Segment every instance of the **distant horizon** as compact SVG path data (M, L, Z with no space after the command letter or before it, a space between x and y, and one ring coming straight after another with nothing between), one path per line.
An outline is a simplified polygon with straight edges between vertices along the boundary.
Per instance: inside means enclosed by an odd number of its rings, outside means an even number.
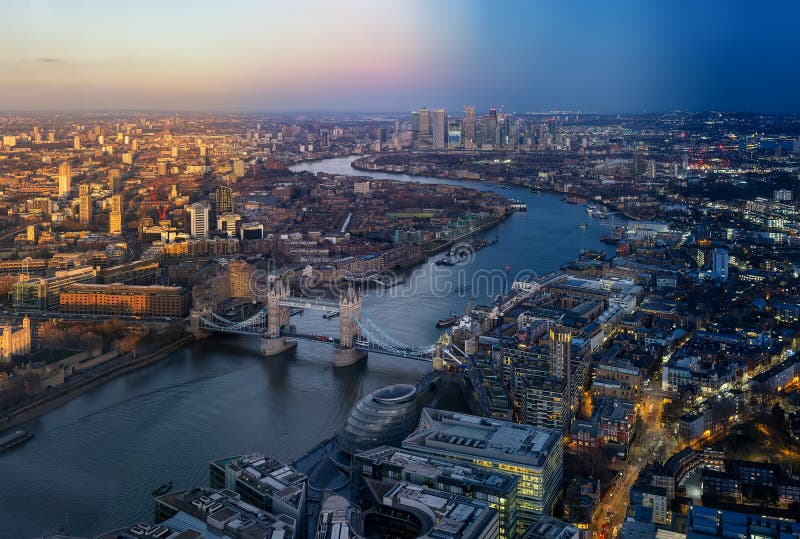
M415 109L401 110L347 110L325 109L288 110L203 109L177 109L163 108L145 109L133 108L97 109L0 109L0 115L19 114L44 115L49 114L102 115L127 113L144 114L206 114L291 116L310 115L331 115L335 116L348 115L408 115L423 108L421 106ZM790 116L800 116L800 111L733 110L712 109L680 109L657 111L594 111L572 110L546 110L538 111L498 110L498 114L527 115L587 115L610 116L620 115L629 116L654 116L672 114L708 114ZM426 107L429 111L440 107L449 113L462 113L466 105L456 108L434 106ZM498 107L494 106L480 107L476 105L476 113Z

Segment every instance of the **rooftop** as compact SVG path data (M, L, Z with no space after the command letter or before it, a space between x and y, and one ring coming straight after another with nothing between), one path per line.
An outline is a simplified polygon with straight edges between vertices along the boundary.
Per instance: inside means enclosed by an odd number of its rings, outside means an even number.
M246 537L263 537L267 539L290 539L294 536L295 520L287 515L273 515L241 500L239 494L226 489L215 491L208 489L196 488L169 493L156 499L159 506L172 508L176 513L159 524L180 531L190 530L200 532L207 538Z
M259 454L252 454L243 456L229 457L213 461L211 465L226 470L232 470L236 475L238 481L242 481L257 491L269 496L278 498L297 507L300 502L304 484L308 477L293 468L275 459Z
M493 521L497 522L498 516L496 511L485 502L405 483L398 483L384 492L386 486L380 483L368 482L370 489L382 494L381 498L382 504L408 511L419 517L423 523L423 530L428 527L428 531L422 536L438 539L469 539L475 537L482 537L491 527Z
M492 460L508 462L536 467L542 467L551 453L561 441L559 433L555 430L447 411L425 408L422 412L418 429L403 441L403 448L415 450L436 450L458 454L467 454Z
M516 488L518 477L514 475L490 471L478 466L461 463L457 464L451 461L411 453L394 447L382 446L359 454L354 457L356 462L369 462L375 465L385 465L402 470L404 474L426 477L450 478L464 484L479 487L486 487L498 491L507 492Z

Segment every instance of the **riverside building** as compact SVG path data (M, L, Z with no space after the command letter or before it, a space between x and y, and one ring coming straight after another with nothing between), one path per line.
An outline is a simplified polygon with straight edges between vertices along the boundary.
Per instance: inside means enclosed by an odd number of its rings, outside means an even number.
M394 485L404 481L410 484L427 487L486 502L499 513L499 538L504 539L517 537L517 498L516 494L519 478L512 474L485 469L476 465L419 455L393 447L383 446L353 456L352 487L357 491L364 487L365 480L375 480ZM354 492L354 499L358 499L358 492Z
M183 317L187 315L191 304L191 293L182 287L166 286L148 286L113 284L74 284L61 292L60 308L62 312L78 314L144 316L165 317Z
M563 447L559 431L447 411L424 408L417 429L401 443L404 449L420 454L473 464L489 469L516 474L519 478L517 492L518 514L518 533L522 534L541 517L550 515L561 488L563 469Z

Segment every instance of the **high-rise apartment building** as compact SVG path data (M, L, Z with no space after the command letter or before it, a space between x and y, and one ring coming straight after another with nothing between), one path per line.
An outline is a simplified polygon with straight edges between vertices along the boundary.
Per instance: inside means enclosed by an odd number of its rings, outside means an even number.
M73 147L76 151L81 149L81 141L80 136L76 135L73 139Z
M432 132L433 148L445 149L447 145L448 128L447 113L444 109L434 109L432 112Z
M462 145L462 126L460 121L456 120L448 120L447 137L447 147L458 147Z
M475 106L471 105L467 105L464 109L464 118L462 128L463 129L462 142L467 149L473 148L475 144L475 129L476 123Z
M712 250L712 277L719 280L726 281L728 280L729 254L727 250L719 248Z
M108 188L114 192L118 191L121 187L121 173L119 169L111 168L108 173Z
M68 196L71 190L71 179L72 175L71 170L71 166L67 163L63 163L59 165L58 182L58 197L64 197Z
M92 210L91 187L87 184L83 184L79 186L79 218L81 223L85 225L90 224L92 219Z
M203 203L198 202L189 206L188 210L190 218L190 235L195 238L200 237L207 237L209 229L209 206Z
M217 187L215 194L216 202L216 214L219 216L228 213L232 213L234 210L233 197L231 188L223 185ZM234 160L235 163L242 160Z
M123 207L122 194L114 194L111 199L109 221L109 234L114 235L120 235L122 232L122 215Z
M233 159L233 173L236 178L241 178L245 176L245 161L242 159Z

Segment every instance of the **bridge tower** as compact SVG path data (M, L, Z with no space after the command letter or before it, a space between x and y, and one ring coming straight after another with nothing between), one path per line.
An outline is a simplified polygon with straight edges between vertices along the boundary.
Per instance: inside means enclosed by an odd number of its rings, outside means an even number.
M190 312L190 324L189 331L197 338L207 337L208 333L202 330L200 320L202 318L211 319L211 311L208 306L204 306L199 311L195 308L192 308Z
M446 350L452 343L452 339L446 331L439 338L435 344L433 357L432 358L433 370L444 370L446 363L447 363Z
M362 299L360 294L355 291L351 284L345 294L340 294L339 301L339 337L340 345L334 349L333 360L334 366L347 366L355 363L367 356L367 352L354 348L355 340L359 335L359 328L355 321L361 319L361 313Z
M289 329L290 315L290 307L280 304L290 296L290 289L289 284L278 279L271 286L267 293L267 334L262 337L261 349L262 355L268 356L280 354L296 347L296 342L287 341L285 336L281 333Z

